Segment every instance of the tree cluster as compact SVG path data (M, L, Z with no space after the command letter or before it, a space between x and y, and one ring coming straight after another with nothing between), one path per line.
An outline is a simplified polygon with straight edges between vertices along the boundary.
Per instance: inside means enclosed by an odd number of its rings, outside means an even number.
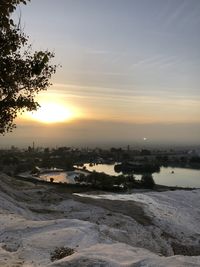
M107 174L103 173L99 173L94 171L93 172L86 176L83 174L76 178L76 182L89 184L90 185L95 188L97 188L103 190L109 190L113 191L118 190L124 190L129 189L134 187L135 183L135 179L133 175L126 176L122 175L116 176L111 176Z
M36 94L42 90L46 90L50 84L50 79L56 70L56 65L51 65L50 61L54 56L54 54L48 51L32 51L32 47L28 43L29 38L24 33L21 28L20 21L16 25L11 17L17 5L21 3L26 4L27 1L23 0L1 0L0 5L0 135L10 131L15 127L14 120L18 114L26 110L31 111L35 110L40 106L35 100Z

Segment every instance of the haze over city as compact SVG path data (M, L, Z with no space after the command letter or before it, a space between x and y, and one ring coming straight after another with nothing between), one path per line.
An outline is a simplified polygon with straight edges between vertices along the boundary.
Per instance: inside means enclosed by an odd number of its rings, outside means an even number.
M200 25L200 2L196 0L168 0L164 1L154 0L128 0L124 1L114 0L74 0L46 1L33 0L15 12L15 20L21 15L21 19L24 30L29 36L34 49L48 49L55 52L55 63L61 65L52 80L52 85L47 91L39 93L37 97L41 107L36 113L20 115L16 121L17 127L13 132L0 137L0 147L12 145L26 146L34 141L38 145L78 145L82 146L140 144L147 146L159 144L172 145L195 145L200 143L200 95L199 91L200 77L200 55L199 51L200 41L199 31Z

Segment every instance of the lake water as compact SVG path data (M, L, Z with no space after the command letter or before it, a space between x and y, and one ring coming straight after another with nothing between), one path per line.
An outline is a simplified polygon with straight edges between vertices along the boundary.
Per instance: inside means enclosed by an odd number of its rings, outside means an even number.
M181 168L161 167L160 172L158 173L153 173L153 177L156 183L161 185L187 187L191 187L200 188L200 170ZM52 177L56 183L68 183L73 184L75 183L74 179L80 172L86 174L87 176L87 172L77 170L73 172L51 172L40 175L40 178L49 182ZM114 169L114 164L100 164L92 166L89 166L89 164L84 164L87 170L92 171L103 172L107 174L116 176L121 174L123 173L116 173ZM140 180L141 179L141 175L136 174L138 175L134 175L136 179Z
M59 172L48 172L40 175L40 179L42 179L46 181L50 182L50 179L52 178L55 180L52 182L59 183L66 183L73 184L75 183L74 178L82 171L78 171L72 172L74 171L68 172L61 171Z
M157 184L165 185L170 186L174 186L193 187L200 188L200 170L181 168L161 167L160 172L158 173L154 173L153 176L154 179ZM114 164L109 164L111 165L105 164L100 164L92 166L89 166L89 164L84 164L87 170L92 171L103 172L110 175L118 175L123 173L116 173L114 169ZM141 179L141 175L135 175L136 179Z

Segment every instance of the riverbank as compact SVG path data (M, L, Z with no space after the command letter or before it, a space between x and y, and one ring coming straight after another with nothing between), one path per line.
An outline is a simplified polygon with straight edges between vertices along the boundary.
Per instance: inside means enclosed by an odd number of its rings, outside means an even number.
M27 266L31 267L42 266L109 266L113 267L120 266L188 266L200 266L200 254L199 247L200 239L199 224L200 218L198 204L200 200L200 190L182 190L170 191L166 190L162 192L139 191L133 194L127 194L94 192L75 192L80 195L73 194L75 191L71 187L47 183L35 183L15 179L4 174L0 174L0 243L0 266ZM58 251L64 251L63 247L72 249L72 255L65 255L66 257L59 259ZM55 260L51 261L53 255Z
M95 191L93 190L99 191L99 188L93 185L77 183L71 183L73 184L60 182L58 183L54 182L50 182L49 180L38 179L37 177L31 176L27 176L17 175L16 174L15 179L26 182L30 182L34 184L39 184L44 185L53 186L53 188L57 188L59 190L68 192L72 193L74 192L78 192ZM127 192L132 193L137 192L156 191L161 192L170 190L174 191L175 190L193 190L196 188L194 187L189 187L173 186L169 186L157 184L155 184L155 186L151 189L142 188L142 186L133 188L131 189L124 189L119 187L115 187L111 189L107 190L103 190L106 192L110 192L110 190L113 192Z

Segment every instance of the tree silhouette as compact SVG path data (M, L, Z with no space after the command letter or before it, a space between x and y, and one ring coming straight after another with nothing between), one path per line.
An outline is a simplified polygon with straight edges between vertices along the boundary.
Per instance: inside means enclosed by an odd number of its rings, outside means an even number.
M141 180L141 184L146 188L153 189L155 185L155 182L151 173L144 173L142 176Z
M35 100L36 94L42 90L46 90L50 84L50 79L56 70L56 65L51 65L50 61L54 56L54 54L48 51L32 51L31 45L28 45L28 36L26 36L20 27L20 22L17 26L12 19L11 16L17 5L21 3L26 4L27 0L1 0L0 5L0 135L10 131L15 127L14 120L20 112L27 110L30 111L35 110L40 106Z

